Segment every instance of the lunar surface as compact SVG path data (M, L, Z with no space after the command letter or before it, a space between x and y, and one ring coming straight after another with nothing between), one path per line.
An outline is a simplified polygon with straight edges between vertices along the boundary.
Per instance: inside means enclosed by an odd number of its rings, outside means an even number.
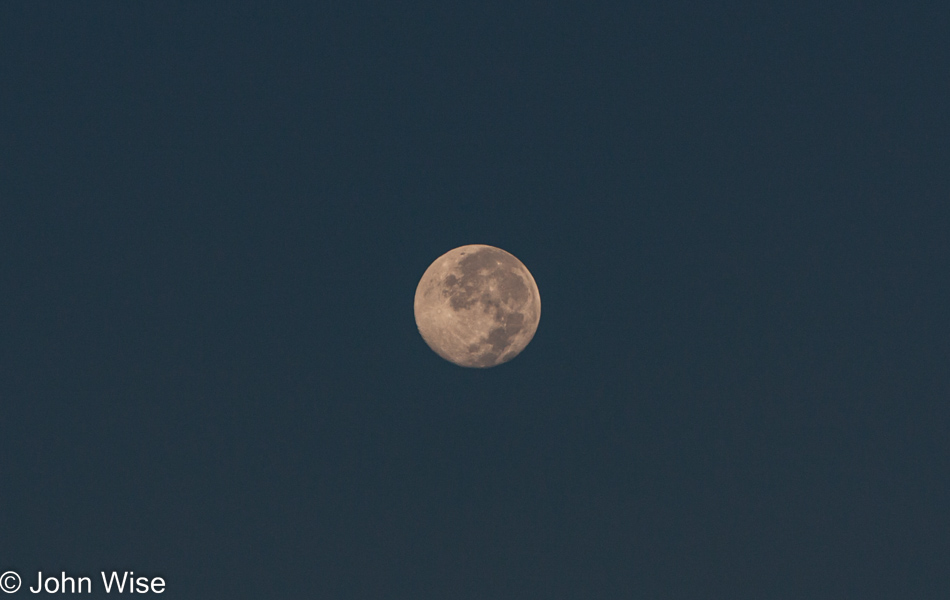
M414 303L415 320L421 335L432 350L448 361L464 367L492 367L511 360L527 346L536 332L540 316L540 296L535 280L527 269L516 257L498 248L485 245L467 245L452 250L438 258L425 272L417 287Z

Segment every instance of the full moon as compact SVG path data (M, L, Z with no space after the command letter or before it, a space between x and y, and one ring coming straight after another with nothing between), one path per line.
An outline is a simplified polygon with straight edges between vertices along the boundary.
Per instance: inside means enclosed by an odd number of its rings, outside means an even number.
M414 311L417 327L428 346L443 358L460 366L482 368L495 366L511 360L527 346L536 332L540 316L540 295L535 281L528 269L514 256L498 248L485 245L466 245L447 252L432 263L421 278L415 293Z

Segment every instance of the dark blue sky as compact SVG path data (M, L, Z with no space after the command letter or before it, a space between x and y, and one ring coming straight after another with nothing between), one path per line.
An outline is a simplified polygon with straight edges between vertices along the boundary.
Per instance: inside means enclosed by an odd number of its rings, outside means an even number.
M343 3L322 4L9 2L0 16L0 571L90 574L117 569L165 577L170 598L789 598L938 598L950 595L950 310L950 10L945 3L798 2L782 7L752 3ZM442 360L425 345L412 321L414 288L429 263L449 249L474 242L498 246L517 256L534 274L544 303L538 335L518 358L492 370L465 370Z

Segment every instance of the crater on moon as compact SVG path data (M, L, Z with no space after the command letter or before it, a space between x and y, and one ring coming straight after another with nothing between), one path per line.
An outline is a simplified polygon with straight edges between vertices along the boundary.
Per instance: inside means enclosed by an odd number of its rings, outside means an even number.
M517 258L501 249L484 245L468 245L453 250L438 258L426 271L417 287L414 306L416 323L425 342L443 358L461 366L472 367L490 367L506 362L521 352L535 335L540 315L540 298L537 286L529 271Z

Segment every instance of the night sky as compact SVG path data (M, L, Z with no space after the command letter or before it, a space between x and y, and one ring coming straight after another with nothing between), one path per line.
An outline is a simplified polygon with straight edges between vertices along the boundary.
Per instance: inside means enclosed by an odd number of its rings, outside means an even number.
M26 587L43 574L89 575L102 598L101 570L164 577L167 598L472 599L934 599L950 597L950 12L947 2L366 2L4 2L0 8L0 571L19 571ZM488 244L508 250L529 268L541 290L542 314L536 337L520 356L494 369L464 369L439 358L423 341L412 318L415 287L432 260L464 244Z

